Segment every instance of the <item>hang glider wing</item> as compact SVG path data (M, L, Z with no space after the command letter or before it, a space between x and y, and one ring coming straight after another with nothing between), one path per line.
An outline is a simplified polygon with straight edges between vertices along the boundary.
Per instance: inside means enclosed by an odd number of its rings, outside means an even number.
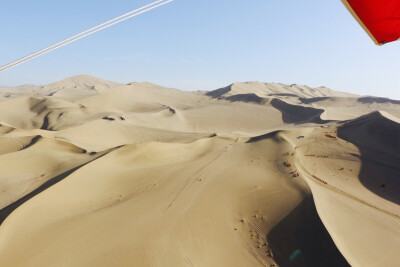
M378 46L390 42L395 41L400 39L400 0L341 0L354 17Z

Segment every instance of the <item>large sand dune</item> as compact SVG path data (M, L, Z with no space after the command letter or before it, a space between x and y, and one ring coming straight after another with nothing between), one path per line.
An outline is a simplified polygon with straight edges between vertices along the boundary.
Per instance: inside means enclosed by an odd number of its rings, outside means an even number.
M312 88L307 86L260 83L256 82L238 83L210 92L187 92L146 83L120 84L82 75L44 86L25 86L17 88L0 88L0 266L349 266L398 266L400 241L400 166L400 106L398 101L337 92L324 87Z

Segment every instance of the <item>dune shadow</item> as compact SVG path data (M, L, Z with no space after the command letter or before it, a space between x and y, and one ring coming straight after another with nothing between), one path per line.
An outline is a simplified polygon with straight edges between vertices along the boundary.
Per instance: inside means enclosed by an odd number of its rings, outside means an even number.
M52 112L48 112L45 116L43 120L43 124L42 125L40 128L42 130L47 130L52 131L51 127L50 129L49 126L49 116L51 113Z
M28 148L32 146L38 142L41 138L41 136L40 135L36 135L38 136L33 137L29 143L23 146L20 150L23 150Z
M204 95L209 96L213 98L218 98L232 90L232 85L229 85L229 86L215 90L207 92L207 93Z
M400 101L398 100L393 100L388 98L374 97L360 97L362 98L358 98L357 101L364 104L368 104L377 103L379 104L384 103L388 103L393 104L400 105Z
M245 142L248 143L254 143L267 139L271 138L275 138L279 132L280 131L274 131L272 132L258 136L252 137L247 141Z
M275 93L271 94L268 94L268 96L276 96L280 97L278 96L285 97L298 97L298 95L290 93Z
M268 242L272 250L274 259L279 266L284 267L323 267L339 267L350 266L337 248L319 217L315 207L312 195L309 195L285 218L276 226L271 230L267 237Z
M315 97L311 98L300 98L298 99L302 102L301 103L305 104L309 104L322 101L330 99L330 97Z
M233 102L242 102L249 103L264 104L266 103L266 99L264 98L262 98L255 94L238 94L236 95L231 96L224 98L227 100Z
M284 123L302 124L303 123L312 123L323 124L328 122L321 119L320 117L324 110L320 109L289 104L281 100L277 99L272 99L271 104L272 106L280 111L282 115L282 119Z
M359 150L359 155L352 155L361 161L361 166L359 174L359 179L362 185L372 192L380 197L400 205L400 195L398 190L400 186L400 125L390 121L383 117L372 117L377 115L367 115L366 119L361 119L345 124L338 128L337 136L342 139L354 144Z

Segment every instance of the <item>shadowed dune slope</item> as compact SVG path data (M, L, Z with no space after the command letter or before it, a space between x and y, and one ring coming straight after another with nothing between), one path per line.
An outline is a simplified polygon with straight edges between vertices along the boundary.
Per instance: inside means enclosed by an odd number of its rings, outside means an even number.
M308 122L319 123L325 123L320 117L324 111L323 109L319 109L297 105L292 105L278 99L273 99L270 104L277 109L282 113L282 120L286 123L292 123L299 124Z
M397 158L400 158L400 119L393 116L383 111L378 111L362 116L354 120L345 123L339 128L340 132L338 133L340 137L360 147L363 147L380 150Z
M398 152L389 149L389 145L394 145L399 125L396 118L389 119L387 114L376 112L341 125L340 124L323 127L294 130L276 133L275 136L280 136L293 145L293 158L296 167L311 188L318 212L324 224L338 248L352 266L396 266L399 259L395 248L400 246L400 210L398 194L399 182ZM378 128L384 130L388 135L380 135ZM396 135L390 137L390 132Z
M400 120L383 111L372 113L361 117L355 120L346 123L342 126L338 128L338 137L352 143L359 149L362 165L359 176L363 185L377 195L390 201L395 203L400 204L400 196L397 191L400 186Z

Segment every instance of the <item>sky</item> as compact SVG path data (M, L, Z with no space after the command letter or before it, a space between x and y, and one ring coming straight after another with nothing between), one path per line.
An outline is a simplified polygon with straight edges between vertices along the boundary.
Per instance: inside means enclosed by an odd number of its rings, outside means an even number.
M324 86L340 91L400 99L400 42L389 43L381 47L375 45L342 4L340 0L278 0L174 0L173 2L97 33L11 69L0 73L0 86L16 86L24 84L46 84L79 74L87 74L109 80L121 82L146 81L164 86L187 90L213 90L238 81L254 81L303 84L315 87ZM101 23L149 3L154 0L78 0L19 0L15 1L0 1L0 65L4 65L14 60Z

